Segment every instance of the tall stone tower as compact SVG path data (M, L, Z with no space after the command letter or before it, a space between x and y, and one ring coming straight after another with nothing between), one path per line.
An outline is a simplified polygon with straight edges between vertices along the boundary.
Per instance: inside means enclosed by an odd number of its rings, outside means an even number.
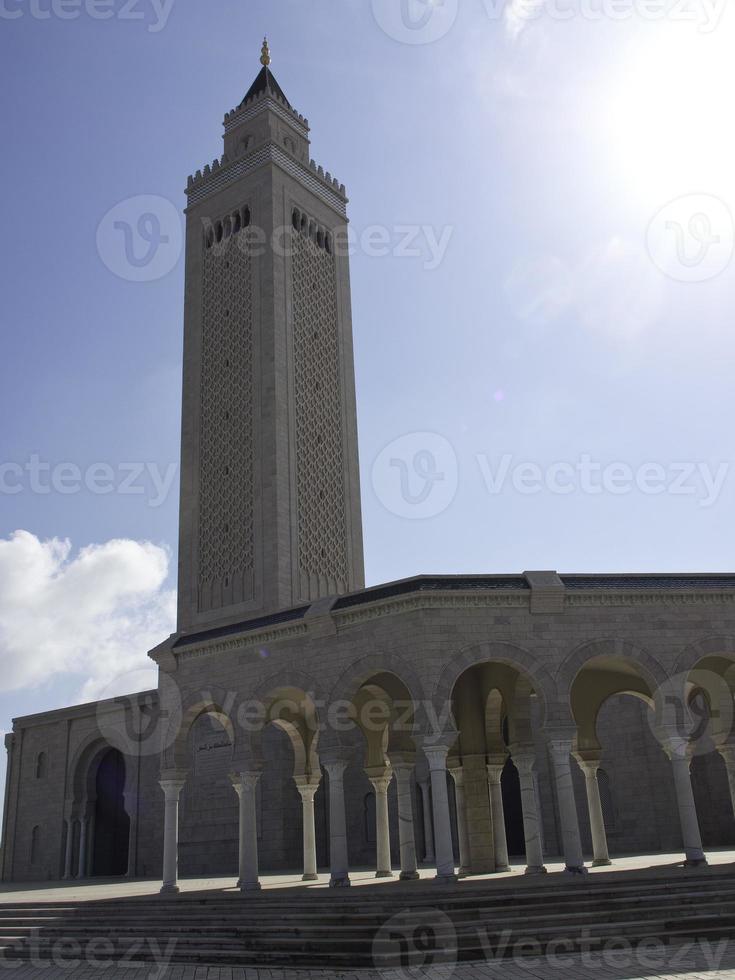
M292 108L271 71L269 49L264 42L259 74L240 105L224 117L224 155L188 179L178 629L184 630L242 620L364 586L348 257L335 244L346 239L346 189L309 159L309 123Z

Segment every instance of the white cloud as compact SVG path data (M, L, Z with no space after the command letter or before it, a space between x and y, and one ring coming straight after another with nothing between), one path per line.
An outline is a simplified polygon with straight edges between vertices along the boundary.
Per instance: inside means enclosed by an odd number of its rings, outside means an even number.
M155 669L146 652L166 638L175 627L175 593L164 588L169 562L168 551L148 542L117 540L89 545L73 555L70 541L55 539L43 541L28 531L17 531L8 539L0 539L0 691L30 689L45 685L63 673L80 677L80 701L117 692L116 677L131 694L130 681L134 676L137 689L155 685Z

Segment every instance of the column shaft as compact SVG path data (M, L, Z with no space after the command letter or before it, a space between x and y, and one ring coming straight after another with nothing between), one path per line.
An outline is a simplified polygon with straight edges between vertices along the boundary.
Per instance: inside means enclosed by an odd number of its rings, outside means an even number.
M178 815L180 794L185 780L164 778L159 781L165 796L164 825L163 870L163 880L161 893L178 893Z
M66 824L66 842L65 855L64 880L69 880L72 876L73 846L74 840L74 820L68 816L65 820Z
M695 867L708 864L703 849L690 773L691 760L686 745L681 743L667 749L672 766L684 849L687 866Z
M430 785L428 779L424 779L419 783L422 795L422 808L425 850L424 855L424 861L428 863L433 863L435 859L432 808L430 794Z
M459 875L465 876L472 873L471 863L465 794L464 787L463 770L461 766L453 766L449 770L454 781L455 789L456 814L460 864Z
M239 797L239 875L238 886L242 892L258 891L261 887L259 880L257 826L256 789L260 774L257 770L235 774L231 778L233 786Z
M303 849L303 862L304 866L302 880L307 881L317 880L318 876L317 867L314 799L319 783L319 779L313 780L308 777L296 777L296 782L302 801Z
M348 763L341 761L335 761L328 763L324 763L329 779L330 853L330 887L345 887L350 885L344 793L343 776Z
M446 760L448 752L448 745L429 744L423 747L430 769L435 840L436 869L437 873L435 880L448 882L456 880L447 787L447 780Z
M574 793L570 761L572 744L572 739L551 739L549 743L552 755L554 774L561 825L563 849L567 871L573 873L586 873L581 843Z
M584 775L592 841L593 845L593 866L607 866L611 864L609 857L608 846L598 782L599 757L589 758L580 753L575 753L575 757Z
M377 774L372 770L367 770L368 777L375 791L376 813L376 877L392 877L388 799L388 788L393 775L390 769L386 771L381 768L381 774Z
M504 872L510 870L501 781L504 764L488 764L487 769L495 852L495 872Z
M83 815L80 820L80 836L78 860L78 869L77 878L82 879L86 877L87 857L87 839L88 817Z
M547 872L544 865L540 815L534 767L536 759L532 753L513 752L512 757L518 771L520 784L526 855L526 874L543 874Z
M412 779L413 765L409 763L393 763L397 786L400 860L401 871L399 876L403 880L412 880L418 878L414 828Z

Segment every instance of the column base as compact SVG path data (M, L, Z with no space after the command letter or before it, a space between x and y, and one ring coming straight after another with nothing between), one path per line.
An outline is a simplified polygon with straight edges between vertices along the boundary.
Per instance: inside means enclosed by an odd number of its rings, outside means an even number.
M164 884L161 888L159 894L179 894L181 889L176 885L168 884Z
M313 881L318 880L318 874L314 873L304 873L302 876L302 881Z
M469 867L460 867L457 874L457 878L463 878L472 875L472 869Z
M262 887L260 882L250 882L238 881L237 886L242 893L253 892L259 891Z
M331 888L351 887L351 882L349 876L345 876L341 877L334 877L330 879L329 886Z
M506 873L511 871L510 865L496 865L495 873Z
M438 874L433 878L433 882L440 884L453 884L458 880L458 876L456 874L446 875Z
M691 859L687 858L684 862L684 868L699 868L703 867L708 866L708 861L706 857L699 859Z
M612 864L611 859L594 859L591 866L596 867L611 866Z
M399 876L399 880L416 880L420 878L418 871L414 871L410 872L406 871L402 871Z
M588 874L588 869L583 865L581 866L566 866L563 873L573 876L582 876Z
M530 876L535 875L543 875L548 873L546 866L540 865L542 866L527 866L523 874Z
M393 877L393 871L376 871L375 876L377 878L384 878Z

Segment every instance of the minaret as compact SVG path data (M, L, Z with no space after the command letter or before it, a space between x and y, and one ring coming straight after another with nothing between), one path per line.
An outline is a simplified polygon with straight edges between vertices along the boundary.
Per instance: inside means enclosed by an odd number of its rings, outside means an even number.
M179 631L251 618L364 586L348 256L337 244L346 241L346 189L309 158L309 123L291 107L270 69L270 51L265 40L261 57L262 68L240 105L224 117L224 155L188 179L187 209L179 580Z

